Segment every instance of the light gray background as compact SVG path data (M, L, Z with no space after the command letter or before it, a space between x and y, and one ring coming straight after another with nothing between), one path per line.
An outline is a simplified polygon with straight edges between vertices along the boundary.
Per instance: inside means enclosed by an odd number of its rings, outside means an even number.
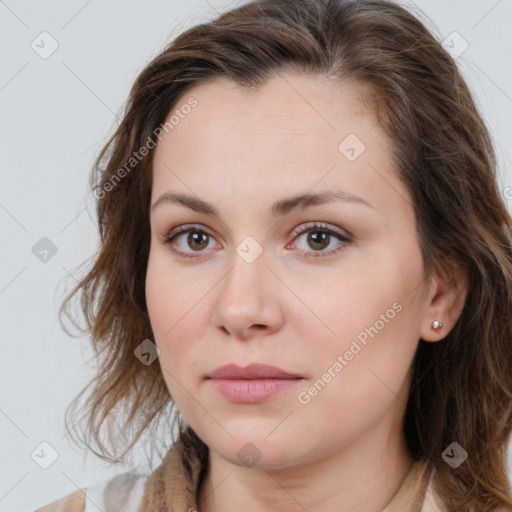
M123 471L121 467L110 468L91 455L83 466L83 453L69 445L63 429L63 414L67 405L93 373L86 363L91 354L85 340L69 338L60 328L56 315L63 291L68 288L79 266L96 248L97 240L92 197L87 194L87 182L93 158L115 126L115 115L124 102L137 73L175 36L191 25L207 20L237 4L214 0L119 2L92 0L53 0L48 2L0 0L1 75L0 86L2 156L1 167L0 210L1 241L0 298L2 339L0 363L1 386L0 397L0 511L30 511L72 491ZM470 44L458 60L494 136L500 165L500 179L504 197L512 197L507 187L512 185L510 142L512 134L512 32L509 24L512 17L511 0L418 0L404 4L424 11L424 19L442 40L455 30ZM53 445L59 457L48 469L41 469L30 456L43 440ZM47 60L40 57L30 45L45 30L58 42L58 48ZM49 237L59 251L45 263L36 258L31 249L43 237Z

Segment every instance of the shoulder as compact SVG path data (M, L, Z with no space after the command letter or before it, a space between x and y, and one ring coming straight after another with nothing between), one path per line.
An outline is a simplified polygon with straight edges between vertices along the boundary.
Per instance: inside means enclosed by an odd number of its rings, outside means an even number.
M82 512L85 507L85 503L87 488L84 487L63 497L56 501L37 509L35 512Z
M133 472L128 472L119 474L108 480L99 482L87 487L84 487L67 495L62 498L34 511L36 512L97 512L98 509L104 512L137 512L140 499L141 499L147 477Z

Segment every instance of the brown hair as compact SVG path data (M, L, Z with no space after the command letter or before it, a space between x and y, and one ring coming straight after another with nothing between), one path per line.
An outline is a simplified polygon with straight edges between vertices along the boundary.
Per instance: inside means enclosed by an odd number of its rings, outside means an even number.
M99 367L96 377L78 394L66 416L74 419L80 397L91 387L86 420L78 439L104 460L121 461L141 434L169 415L176 421L173 404L158 364L144 366L133 354L143 339L153 339L145 301L145 280L150 238L149 213L152 177L152 150L119 179L119 170L155 134L184 93L194 85L222 76L248 89L256 89L285 68L319 77L364 86L378 119L391 140L396 172L411 194L426 274L432 274L442 262L450 262L468 277L468 292L461 316L447 337L436 344L419 340L403 430L413 458L427 458L436 470L434 488L448 511L489 511L512 504L506 469L506 445L512 426L512 277L511 218L498 190L494 149L487 129L455 62L420 20L403 8L385 0L266 0L248 3L182 33L142 71L134 83L121 122L97 158L90 180L97 200L100 246L89 271L67 296L59 313L67 312L71 298L80 291L82 309ZM468 458L454 470L442 459L442 453L454 440L468 452ZM108 444L102 442L101 428L107 419ZM124 419L114 417L116 409L126 412ZM118 444L125 448L120 457L115 455ZM91 440L95 442L100 451L93 450Z

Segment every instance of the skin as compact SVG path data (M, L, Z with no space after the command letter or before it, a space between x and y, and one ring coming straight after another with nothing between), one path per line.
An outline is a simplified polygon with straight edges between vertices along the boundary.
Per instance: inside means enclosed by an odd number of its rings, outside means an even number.
M412 464L401 430L411 375L410 368L420 338L434 343L445 337L461 313L466 291L465 282L447 273L425 276L410 195L392 171L390 141L372 114L364 109L353 88L337 86L323 79L288 73L275 78L255 92L248 92L223 77L196 86L185 93L176 106L194 96L198 105L158 142L154 155L152 204L166 191L191 194L215 206L218 216L196 212L183 206L162 202L151 211L151 242L146 281L146 299L162 371L170 393L183 416L210 449L210 465L200 493L200 512L263 511L382 511L398 490ZM243 366L255 361L276 365L303 378L293 387L257 404L234 404L218 393L204 376L219 366L231 362ZM337 189L356 195L372 206L342 201L310 206L275 220L271 215L272 203L295 195ZM338 372L331 370L339 355L344 355L358 335L396 304L402 307ZM174 227L192 223L212 236L191 240L181 233L173 246L195 257L179 257L163 239ZM355 134L367 147L355 161L349 161L337 147L350 134ZM237 253L236 248L249 235L261 246L262 253L250 264ZM333 378L306 404L299 402L298 394L308 390L330 367ZM319 221L351 238L347 244L334 235L319 244L318 230L306 225ZM236 454L249 441L256 447L259 459L251 465L244 463ZM436 318L444 323L437 332L430 325ZM308 229L297 236L293 231L303 224ZM326 254L342 245L340 252Z

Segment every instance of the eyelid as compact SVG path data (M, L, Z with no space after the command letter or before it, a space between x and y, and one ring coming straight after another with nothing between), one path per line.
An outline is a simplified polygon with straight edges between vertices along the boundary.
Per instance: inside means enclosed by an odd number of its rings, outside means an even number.
M205 228L200 224L194 223L189 224L182 224L173 229L167 234L163 237L166 239L172 238L174 236L180 233L185 232L190 229L195 229L202 232L203 231L213 237L213 234L206 228Z
M324 231L331 232L345 239L350 240L354 237L346 231L343 231L336 227L328 223L321 221L314 221L312 222L307 222L302 224L293 230L291 234L297 236L304 232L316 229L320 231Z

